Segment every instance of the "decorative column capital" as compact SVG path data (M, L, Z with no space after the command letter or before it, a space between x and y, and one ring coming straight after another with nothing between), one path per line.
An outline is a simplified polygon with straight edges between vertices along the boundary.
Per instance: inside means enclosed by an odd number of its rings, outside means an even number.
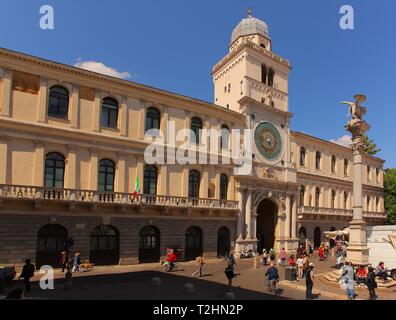
M72 144L68 144L70 145L67 145L67 148L69 152L76 152L77 148L77 146Z
M40 140L34 140L33 142L36 148L43 148L46 144L46 143Z

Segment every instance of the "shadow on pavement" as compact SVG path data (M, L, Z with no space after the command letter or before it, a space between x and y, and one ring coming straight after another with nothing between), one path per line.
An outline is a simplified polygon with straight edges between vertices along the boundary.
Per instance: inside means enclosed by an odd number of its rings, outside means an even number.
M221 283L205 280L201 278L192 278L170 273L166 273L154 271L143 271L118 274L94 275L74 278L72 282L72 289L64 290L65 279L61 279L55 280L55 286L54 290L41 290L38 281L32 283L32 293L28 296L32 298L43 299L80 300L93 300L91 299L109 300L218 300L224 299L227 292L227 285ZM267 293L236 287L232 287L237 300L288 300L288 298ZM190 283L194 285L195 291L193 294L184 294L183 290L185 283ZM19 281L15 281L7 290L7 293L13 289L18 288L23 288L23 282ZM153 286L151 279L158 276L162 281L161 286L157 287Z

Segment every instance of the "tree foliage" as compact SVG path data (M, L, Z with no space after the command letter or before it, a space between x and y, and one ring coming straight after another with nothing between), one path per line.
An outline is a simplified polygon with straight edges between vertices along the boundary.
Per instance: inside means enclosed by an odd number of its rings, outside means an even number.
M377 148L377 144L371 139L369 139L367 135L363 135L364 141L364 152L368 154L369 155L376 155L379 151L380 153L381 149Z
M388 169L385 171L384 178L384 186L385 208L387 212L387 223L392 224L396 224L396 168L392 168L394 169Z

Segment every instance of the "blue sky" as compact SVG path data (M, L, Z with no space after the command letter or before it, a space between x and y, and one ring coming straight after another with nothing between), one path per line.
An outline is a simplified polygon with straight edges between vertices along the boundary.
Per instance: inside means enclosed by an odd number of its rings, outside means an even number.
M310 0L246 1L240 0L130 1L114 0L110 1L72 0L43 1L37 0L0 0L0 46L72 65L89 61L99 62L131 77L135 81L208 101L213 101L213 86L210 72L213 65L226 54L232 30L246 14L247 8L252 7L254 16L263 20L269 25L274 52L290 60L293 66L289 86L290 111L295 113L291 123L294 130L301 131L328 140L337 139L345 135L346 107L339 104L340 100L351 99L355 93L364 92L367 96L367 120L372 126L369 135L383 151L378 155L387 161L386 167L396 167L396 80L396 29L395 24L396 2L392 0ZM353 5L355 12L355 31L341 30L339 26L339 8L345 4ZM39 28L39 8L46 3L52 5L55 11L55 29L44 31Z

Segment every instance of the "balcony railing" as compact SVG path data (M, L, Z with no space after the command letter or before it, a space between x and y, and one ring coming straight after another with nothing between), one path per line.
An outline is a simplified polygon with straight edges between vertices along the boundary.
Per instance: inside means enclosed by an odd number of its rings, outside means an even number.
M316 207L303 206L299 206L298 209L298 213L301 214L309 214L320 215L337 216L352 217L353 213L353 210L345 209L332 208ZM386 214L382 212L372 212L364 211L363 213L363 217L366 218L386 218Z
M226 200L212 199L195 198L171 196L151 195L140 194L135 197L133 194L128 193L106 192L83 190L61 189L11 185L0 185L0 201L8 199L11 200L15 199L41 201L39 200L80 203L105 204L141 206L175 207L194 208L232 210L238 210L239 206L239 202Z

